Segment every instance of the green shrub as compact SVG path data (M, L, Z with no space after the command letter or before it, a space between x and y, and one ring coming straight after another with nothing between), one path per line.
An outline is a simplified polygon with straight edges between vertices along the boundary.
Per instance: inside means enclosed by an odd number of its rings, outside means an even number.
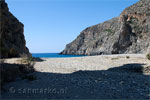
M34 62L34 59L31 55L31 57L23 57L25 58L22 57L21 63L30 64L32 63L30 62Z
M104 32L107 32L113 35L115 32L114 30L110 29L105 29Z
M111 58L111 60L118 60L120 58Z
M127 59L131 58L129 57L131 56L126 56Z
M30 63L35 60L34 59L32 56L31 56L29 57L25 60L29 63Z
M147 54L146 57L149 61L150 59L150 54Z

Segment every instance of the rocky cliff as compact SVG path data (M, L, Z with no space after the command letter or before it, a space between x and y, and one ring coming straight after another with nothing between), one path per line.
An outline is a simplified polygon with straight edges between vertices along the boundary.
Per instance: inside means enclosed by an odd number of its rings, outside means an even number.
M6 58L15 57L26 56L30 56L30 54L28 48L24 45L26 45L26 43L24 35L24 25L20 22L19 21L17 18L10 13L7 5L5 2L5 0L0 0L0 58Z
M121 13L119 17L115 18L112 19L103 23L93 26L89 27L82 31L78 37L72 42L66 46L66 48L60 53L62 54L66 54L85 55L90 55L109 54L117 54L136 53L145 53L150 45L150 0L140 0L140 1L133 5L127 8Z

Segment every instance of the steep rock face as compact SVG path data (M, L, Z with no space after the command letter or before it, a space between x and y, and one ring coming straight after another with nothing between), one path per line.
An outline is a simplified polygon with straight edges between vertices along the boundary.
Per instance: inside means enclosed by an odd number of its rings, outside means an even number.
M0 58L6 58L15 57L26 56L30 56L31 54L29 52L28 48L25 46L26 44L25 38L23 33L24 31L24 26L21 22L20 23L16 17L15 17L10 13L8 8L7 5L4 0L1 0L0 3Z
M145 53L150 45L150 0L140 0L140 1L133 5L125 9L118 18L114 18L110 20L100 24L90 27L89 27L82 31L78 37L72 42L66 46L66 48L60 53L62 54L66 54L85 55L89 55L108 54L114 54L133 53Z

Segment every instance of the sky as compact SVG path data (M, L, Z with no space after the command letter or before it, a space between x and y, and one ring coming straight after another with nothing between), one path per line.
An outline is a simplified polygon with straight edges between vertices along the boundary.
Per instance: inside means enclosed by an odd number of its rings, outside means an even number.
M6 0L7 3L10 11L18 20L24 24L24 33L26 41L26 45L29 49L31 53L58 53L62 51L68 43L72 42L80 33L83 30L87 27L101 23L115 17L118 17L125 8L130 6L140 0Z

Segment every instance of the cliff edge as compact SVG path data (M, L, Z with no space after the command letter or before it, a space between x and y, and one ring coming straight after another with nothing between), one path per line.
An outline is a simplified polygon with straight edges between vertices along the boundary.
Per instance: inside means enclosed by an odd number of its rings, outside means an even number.
M140 1L133 5L127 8L121 13L119 17L115 18L112 19L103 23L93 26L89 27L82 31L78 37L72 42L66 46L66 48L60 53L63 54L84 55L92 55L111 54L125 54L130 53L128 54L135 53L133 54L141 53L145 53L150 45L150 0L140 0Z
M20 22L19 21L15 16L12 16L14 15L10 13L7 5L5 1L6 0L0 0L0 58L7 58L16 57L27 56L31 56L31 54L29 52L28 48L26 47L26 43L24 35L24 25Z

